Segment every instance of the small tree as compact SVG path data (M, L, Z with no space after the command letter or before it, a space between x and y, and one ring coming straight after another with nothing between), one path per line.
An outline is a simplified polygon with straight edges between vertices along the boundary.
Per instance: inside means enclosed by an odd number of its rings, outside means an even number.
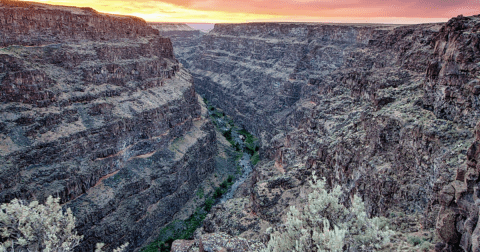
M349 251L370 251L380 248L389 242L389 237L394 233L387 228L385 219L376 217L374 218L368 218L366 213L364 204L360 198L355 195L352 204L351 208L345 208L339 201L341 194L341 187L337 186L330 192L325 191L325 179L317 180L317 176L313 175L313 179L310 184L314 191L308 195L308 204L300 211L293 206L290 207L290 211L287 215L286 223L279 229L273 233L267 247L264 251L272 252L291 251L340 251L344 250Z

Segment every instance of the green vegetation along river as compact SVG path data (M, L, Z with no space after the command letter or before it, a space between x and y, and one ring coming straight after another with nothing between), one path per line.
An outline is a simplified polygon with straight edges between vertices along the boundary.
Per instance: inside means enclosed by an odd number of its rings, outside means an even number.
M208 110L208 114L212 121L216 126L218 130L232 146L234 150L227 153L234 160L235 170L235 175L230 175L224 180L207 195L204 195L203 189L197 190L197 197L204 200L204 203L199 207L187 218L183 220L175 220L164 227L160 232L157 239L141 250L143 252L170 252L173 241L179 239L192 239L196 229L202 225L203 221L211 209L215 204L222 203L233 197L236 190L239 186L243 184L253 170L254 165L259 161L259 140L254 136L244 129L234 124L232 119L224 114L221 110L208 105L208 101L204 100Z

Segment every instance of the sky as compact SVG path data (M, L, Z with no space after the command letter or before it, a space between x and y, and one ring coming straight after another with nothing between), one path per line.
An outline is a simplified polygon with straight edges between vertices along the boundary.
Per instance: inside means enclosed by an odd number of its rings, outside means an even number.
M34 2L81 7L91 7L100 12L138 16L150 22L195 23L233 23L256 22L328 22L351 23L394 23L405 24L439 22L445 22L450 18L462 14L466 16L480 14L480 0L408 0L404 1L396 0L135 0L33 0Z

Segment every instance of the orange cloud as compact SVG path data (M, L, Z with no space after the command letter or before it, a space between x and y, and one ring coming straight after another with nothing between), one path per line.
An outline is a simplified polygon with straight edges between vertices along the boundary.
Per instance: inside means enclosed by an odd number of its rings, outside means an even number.
M469 15L480 14L480 0L408 0L404 1L398 0L227 0L140 0L136 1L130 0L85 0L81 1L65 0L33 0L39 2L63 5L85 7L91 7L101 12L137 16L153 22L219 23L233 23L262 21L317 22L354 22L409 23L442 22L458 14Z
M57 5L61 5L83 7L91 7L97 11L114 14L131 15L141 17L147 21L156 22L172 22L195 23L228 23L245 22L259 20L278 20L282 19L282 15L276 15L232 12L209 10L198 10L182 6L164 2L156 1L134 1L106 0L102 1L94 0L72 1L68 0L34 0L34 2L38 2Z

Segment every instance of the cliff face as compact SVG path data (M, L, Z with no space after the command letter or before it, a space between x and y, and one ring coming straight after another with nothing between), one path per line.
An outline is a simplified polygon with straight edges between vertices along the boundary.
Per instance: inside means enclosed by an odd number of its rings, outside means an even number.
M460 16L452 19L442 27L432 43L434 46L434 54L427 68L426 75L426 80L424 84L425 95L422 101L423 108L433 111L436 117L466 125L472 128L476 125L477 121L480 117L478 94L480 94L480 87L479 70L480 52L479 48L480 40L478 33L480 29L480 25L478 17L464 17Z
M126 38L134 39L151 35L158 35L158 32L146 25L146 22L140 18L106 14L101 14L90 8L79 8L60 6L49 6L32 3L26 3L10 1L2 1L3 8L0 14L1 35L0 42L0 46L4 47L12 44L19 45L41 45L49 43L58 43L65 42L65 39L86 40L108 40ZM29 15L25 15L28 11Z
M473 128L478 120L478 60L480 16L455 18L447 23L402 26L321 24L262 24L216 25L214 30L203 36L200 45L186 47L182 50L195 50L195 56L183 59L187 60L199 93L262 139L261 161L248 184L237 193L237 198L215 208L204 224L204 232L226 232L230 234L260 238L266 226L280 222L289 205L303 204L308 191L307 179L313 170L327 179L329 185L342 184L345 194L344 202L348 205L349 199L356 192L365 201L369 214L389 217L394 229L405 232L434 229L440 206L439 191L455 178L455 171L466 160L467 148L472 142ZM189 37L172 37L174 47L181 47ZM458 240L450 243L450 248L458 247Z
M479 205L480 207L479 195L479 174L480 132L480 122L475 129L475 140L468 149L467 154L467 161L457 168L455 179L441 190L439 196L439 201L442 206L437 220L436 227L439 236L444 242L437 244L437 251L451 251L460 248L464 251L479 251L480 245Z
M351 25L270 24L247 24L243 25L217 25L214 30L204 37L197 57L192 59L193 67L188 67L195 77L198 92L222 107L230 108L230 113L236 115L236 119L258 135L265 134L264 139L269 139L279 132L287 130L289 123L285 121L286 115L294 112L293 105L302 98L310 95L307 85L320 87L325 90L331 89L340 71L351 70L345 78L355 78L354 70L359 66L365 66L368 70L374 67L386 68L387 61L394 59L392 55L386 55L378 62L372 58L366 58L362 50L377 47L376 43L383 40L386 35L392 32L395 26ZM434 28L427 26L426 31ZM357 87L358 92L364 91Z
M174 41L176 45L173 50L176 57L182 64L186 69L191 69L190 65L195 61L196 54L199 49L204 33L198 30L196 30L185 24L154 23L149 23L150 26L159 31L162 36L167 37Z
M139 248L176 214L193 195L195 190L205 177L213 171L216 146L214 126L201 113L201 108L195 92L191 76L180 65L173 55L172 45L169 39L162 37L141 19L100 14L90 10L34 4L0 2L0 102L0 155L1 159L0 180L0 203L16 198L44 200L49 195L61 198L61 202L72 209L77 219L77 231L85 237L77 250L93 252L96 242L105 242L111 249L129 241L129 251Z
M427 70L427 77L424 85L425 93L422 105L430 110L438 117L465 125L473 126L479 120L479 101L478 97L480 88L480 16L472 17L464 17L460 16L450 20L440 31L435 40L434 56ZM436 225L437 231L444 243L437 244L437 250L448 251L458 248L468 251L480 251L479 199L480 195L480 182L479 178L480 170L480 124L477 124L474 130L475 135L474 140L466 152L467 156L465 162L457 164L454 181L442 188L439 195L439 201L441 206Z

